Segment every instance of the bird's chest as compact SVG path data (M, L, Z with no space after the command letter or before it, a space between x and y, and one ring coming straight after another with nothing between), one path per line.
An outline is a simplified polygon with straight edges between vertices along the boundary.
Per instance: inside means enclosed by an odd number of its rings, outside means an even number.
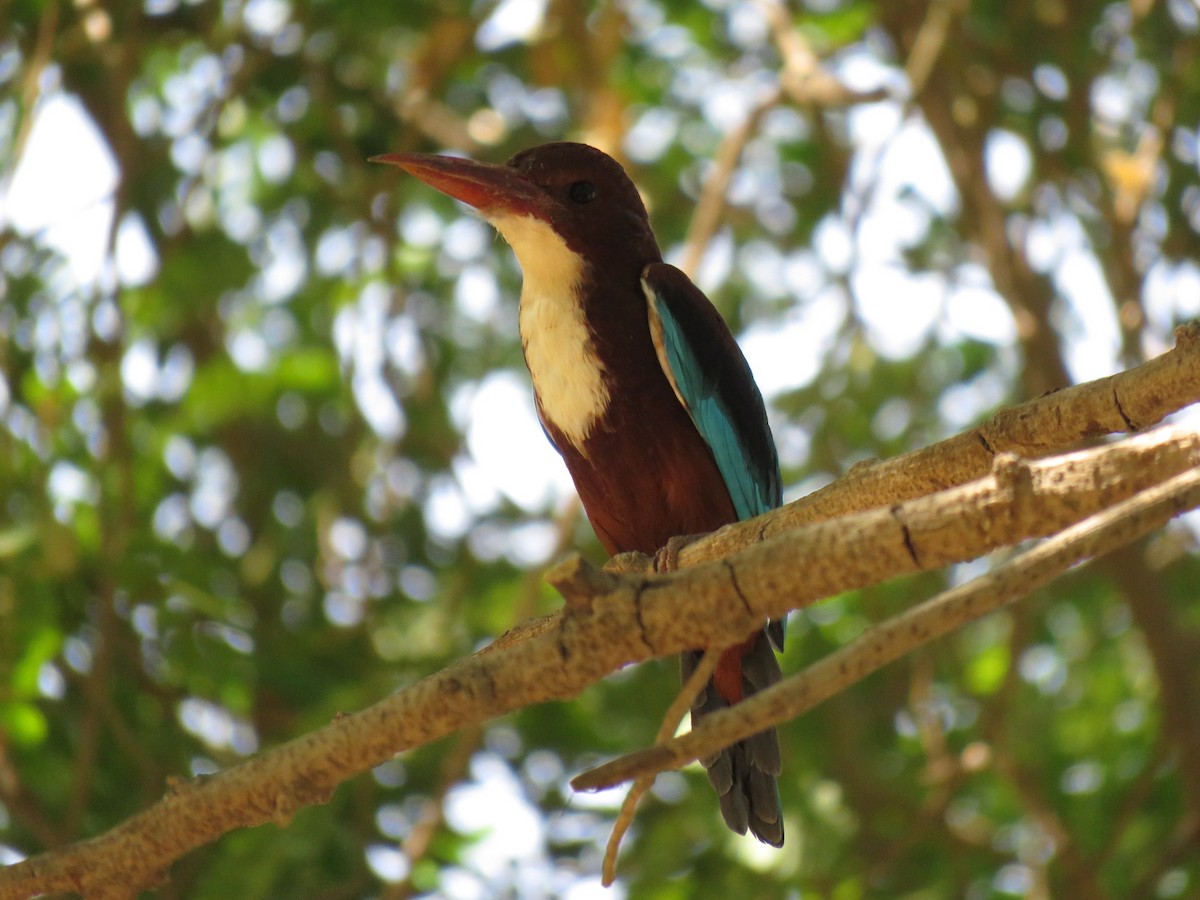
M521 263L523 275L519 321L524 356L532 378L543 423L560 434L563 440L580 450L608 408L610 398L605 369L588 324L581 295L588 273L586 261L544 222L534 216L500 214L490 219L512 246Z
M559 286L552 288L528 280L521 294L519 320L523 351L538 399L541 415L575 447L581 449L608 408L611 399L606 378L607 373L588 325L583 307L572 294L570 289Z

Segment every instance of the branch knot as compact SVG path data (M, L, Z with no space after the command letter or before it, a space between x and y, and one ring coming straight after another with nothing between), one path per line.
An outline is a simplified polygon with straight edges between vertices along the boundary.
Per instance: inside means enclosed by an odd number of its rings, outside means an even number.
M593 598L613 591L619 586L621 579L619 575L595 567L578 554L574 554L545 573L547 582L558 591L564 599L568 611L581 612L591 612Z

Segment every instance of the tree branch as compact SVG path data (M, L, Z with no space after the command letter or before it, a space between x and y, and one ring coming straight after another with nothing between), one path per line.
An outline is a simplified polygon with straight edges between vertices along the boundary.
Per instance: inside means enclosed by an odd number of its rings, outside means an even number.
M863 632L855 641L796 675L786 679L735 706L707 716L686 735L625 756L576 777L571 785L578 790L603 789L634 778L675 768L711 754L778 723L795 718L886 665L924 645L1031 593L1081 562L1118 549L1160 527L1176 515L1200 506L1200 470L1192 468L1098 513L1044 541L1040 545L964 585L950 590ZM1034 501L1033 493L1022 490L1028 501ZM1196 433L1188 441L1200 440Z
M881 461L861 463L838 480L767 515L728 526L680 550L680 568L722 558L745 544L770 537L795 527L875 507L897 503L987 476L996 453L1009 452L1031 460L1076 447L1083 441L1114 433L1143 430L1161 422L1166 416L1200 400L1200 321L1176 327L1176 346L1170 351L1131 369L1113 375L1056 391L999 411L977 427L930 446Z

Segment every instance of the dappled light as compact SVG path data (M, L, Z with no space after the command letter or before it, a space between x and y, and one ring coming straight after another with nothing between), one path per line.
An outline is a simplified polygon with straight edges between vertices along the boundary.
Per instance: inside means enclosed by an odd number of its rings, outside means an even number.
M0 10L0 866L103 835L162 798L186 800L195 785L434 677L515 627L564 607L543 573L570 552L605 560L535 407L517 322L522 273L509 247L469 208L370 158L385 153L441 153L495 163L550 140L586 141L619 159L641 193L666 260L685 269L731 325L765 398L789 503L892 458L976 428L1002 409L1189 350L1181 325L1200 316L1200 13L1194 3L779 0L318 4L289 0L145 0L144 4L12 3ZM698 763L658 774L621 846L616 885L602 889L602 859L624 792L572 790L578 773L651 744L678 686L675 665L628 654L555 700L484 714L322 795L255 800L277 827L235 830L159 872L159 897L632 897L1181 897L1200 893L1200 754L1196 513L920 648L781 725L786 846L778 851L727 833ZM909 573L845 590L791 615L783 671L795 674L929 597L977 583L1050 534L1032 530L941 568L926 568L908 532ZM1013 439L1031 457L1105 445L1152 425L1112 386L1110 418ZM1195 406L1171 420L1195 427ZM949 474L929 491L961 487ZM793 573L797 593L815 572Z

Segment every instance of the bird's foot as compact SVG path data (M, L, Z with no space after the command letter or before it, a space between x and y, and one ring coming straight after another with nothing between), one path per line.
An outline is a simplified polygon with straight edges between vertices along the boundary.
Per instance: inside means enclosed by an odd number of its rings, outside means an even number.
M647 572L653 564L652 558L643 553L635 551L630 551L614 555L605 563L603 568L607 572L615 574L641 574Z
M657 573L676 571L679 567L679 554L684 548L705 536L704 532L697 534L674 536L669 539L667 543L655 553L653 561L653 571Z

